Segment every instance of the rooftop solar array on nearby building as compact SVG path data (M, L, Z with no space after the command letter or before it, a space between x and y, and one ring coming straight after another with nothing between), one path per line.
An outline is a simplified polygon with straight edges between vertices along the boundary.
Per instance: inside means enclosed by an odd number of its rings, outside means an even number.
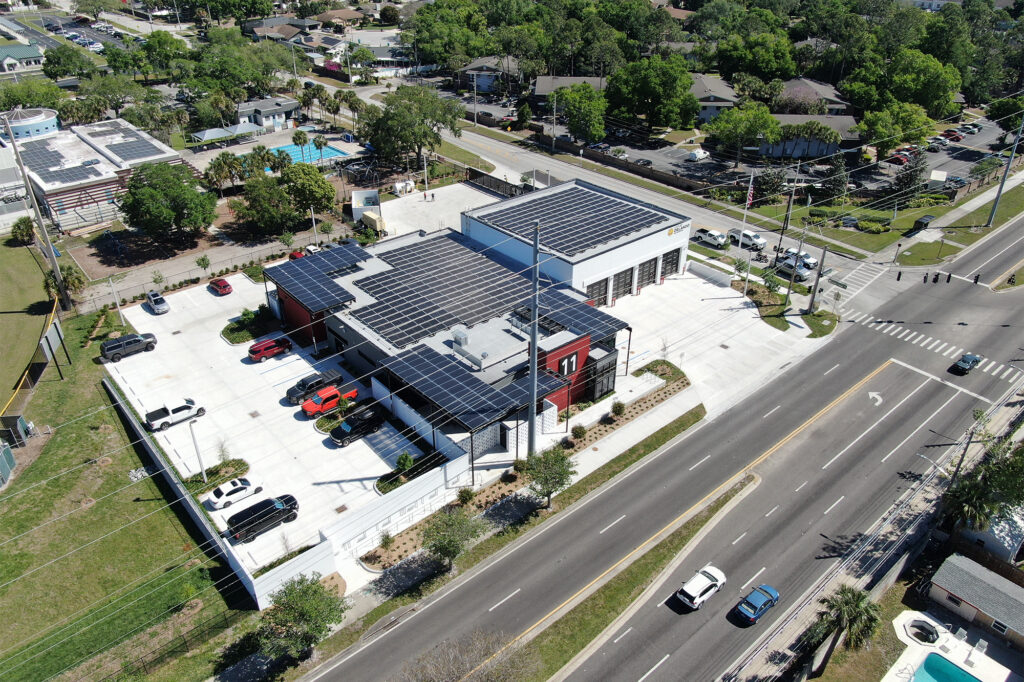
M130 165L137 165L139 161L177 156L175 152L121 119L115 119L76 127L72 131L89 139L91 143L103 148L111 155Z
M602 340L627 326L625 322L594 307L573 298L557 290L548 289L540 291L539 300L539 315L555 322L578 335L589 334L593 340ZM528 302L525 308L529 313L530 307Z
M353 312L354 316L398 348L403 348L437 332L459 324L470 326L503 314L528 298L530 286L527 279L463 245L454 237L446 236L426 240L379 254L379 258L394 268L356 281L356 285L375 298L376 302Z
M529 374L515 381L499 390L512 401L517 408L529 405L530 401L530 383ZM540 371L538 375L538 397L545 397L556 391L565 387L567 383L565 378L547 371Z
M88 180L92 178L102 178L105 174L94 164L86 164L79 160L70 160L54 145L62 139L58 137L48 137L40 139L19 142L19 150L26 166L46 185L71 184Z
M675 217L579 183L563 188L555 187L501 203L470 213L478 220L528 241L532 240L535 220L540 222L540 242L549 249L571 256L669 220Z
M329 310L355 298L350 292L332 279L358 270L358 263L370 259L369 255L358 245L345 242L333 248L266 269L265 273L266 277L277 284L312 314Z

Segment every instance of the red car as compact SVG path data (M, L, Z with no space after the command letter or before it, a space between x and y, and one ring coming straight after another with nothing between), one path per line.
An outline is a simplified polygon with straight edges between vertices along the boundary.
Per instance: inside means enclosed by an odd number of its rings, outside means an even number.
M909 157L905 155L901 154L896 154L888 159L888 162L901 166L909 162Z
M259 342L250 347L248 353L250 360L254 362L264 362L269 358L280 354L289 352L292 348L292 342L286 337L281 337L277 339L270 339Z
M306 254L300 251L294 251L288 254L289 260L295 260L301 258L303 258Z
M939 135L953 142L961 142L964 138L963 136L954 130L947 130Z
M233 290L231 285L223 277L209 281L209 285L212 290L219 295L226 295L232 293Z
M334 411L340 407L342 401L354 401L358 395L358 389L350 384L341 387L329 386L318 391L314 396L303 403L302 408L307 417L311 418L327 414Z

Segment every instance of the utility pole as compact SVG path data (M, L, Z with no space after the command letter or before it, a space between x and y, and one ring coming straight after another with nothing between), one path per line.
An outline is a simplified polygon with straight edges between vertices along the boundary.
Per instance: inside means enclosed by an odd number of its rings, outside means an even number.
M207 478L206 470L203 464L194 427L195 423L197 423L197 419L192 419L189 423L190 430L198 463L200 468L204 484L208 483Z
M473 83L474 93L473 97L474 107L474 128L478 123L478 108L477 85L477 73L473 72Z
M743 297L746 301L751 264L752 251L748 250L747 265L745 276Z
M422 154L423 162L424 189L427 190L429 189L429 182L427 170L427 163L426 154Z
M556 129L557 121L557 94L552 92L552 116L551 151L554 152L555 148Z
M787 210L782 229L780 232L779 244L776 250L777 254L782 252L783 238L785 233L789 227L792 207L795 197L795 184L791 190L791 194L787 206Z
M533 229L533 270L532 295L531 335L529 365L530 387L530 404L528 408L528 456L536 455L536 407L538 396L538 365L539 287L540 272L539 268L540 242L539 238L540 220L534 220Z
M319 247L319 242L317 234L317 229L316 225L314 211L311 205L310 210L311 221L315 244Z
M987 221L984 227L991 227L994 221L998 205L1011 167L1016 154L1017 147L1024 127L1024 112L1022 112L1021 121L1018 128L1014 142L1011 148L1011 154L1005 169Z
M794 263L789 280L785 302L788 306L797 270L800 265L802 249L806 233L806 229L801 233L801 237L797 249L797 253L794 259Z
M825 261L828 251L827 245L823 247L821 257L817 271L813 288L811 293L811 297L808 308L808 313L813 315L814 309L815 299L818 291L821 274L824 268Z
M747 214L752 201L754 173L754 169L752 167L748 187L748 191L746 195L745 200L742 223L745 226L747 222Z
M62 310L69 310L71 306L71 300L57 262L56 255L48 232L44 224L38 203L31 186L31 182L12 131L8 117L4 116L3 120L8 139L14 152L18 166L24 180L26 192L31 201L36 219L46 245L45 255L51 266L57 288L57 294Z
M117 293L113 285L112 276L108 276L108 283L110 287L115 304L119 315L120 321L121 326L125 326L125 323L123 315L117 295Z

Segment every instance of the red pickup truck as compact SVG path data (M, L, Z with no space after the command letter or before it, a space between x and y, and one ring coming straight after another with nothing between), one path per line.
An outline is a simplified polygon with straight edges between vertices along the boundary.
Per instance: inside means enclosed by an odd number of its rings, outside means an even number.
M318 391L314 396L303 403L302 408L307 417L312 418L328 414L340 408L343 401L353 402L358 396L358 389L350 384L339 387L333 386L326 387Z

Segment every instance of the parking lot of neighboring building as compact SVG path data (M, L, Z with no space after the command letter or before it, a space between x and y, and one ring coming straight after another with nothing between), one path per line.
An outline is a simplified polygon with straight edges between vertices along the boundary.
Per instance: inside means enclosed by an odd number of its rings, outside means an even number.
M239 547L239 553L252 570L304 545L317 542L319 529L377 496L374 486L377 477L391 470L402 451L416 456L421 452L391 425L343 449L334 446L327 435L318 432L298 407L287 403L284 392L299 379L321 369L340 369L336 356L316 362L300 347L256 365L247 358L248 344L230 345L219 335L223 327L245 307L255 309L264 299L264 287L239 274L228 278L235 291L219 297L205 286L166 295L171 312L156 317L143 305L125 309L125 318L139 331L157 334L157 350L127 358L107 366L139 414L192 397L207 412L194 423L202 463L208 468L222 456L245 459L251 465L248 477L264 487L263 492L225 510L209 512L219 528L224 529L228 517L255 502L284 494L292 494L299 503L298 519ZM155 434L156 439L184 478L200 471L187 421ZM361 395L370 396L362 382ZM354 378L343 370L347 382Z

